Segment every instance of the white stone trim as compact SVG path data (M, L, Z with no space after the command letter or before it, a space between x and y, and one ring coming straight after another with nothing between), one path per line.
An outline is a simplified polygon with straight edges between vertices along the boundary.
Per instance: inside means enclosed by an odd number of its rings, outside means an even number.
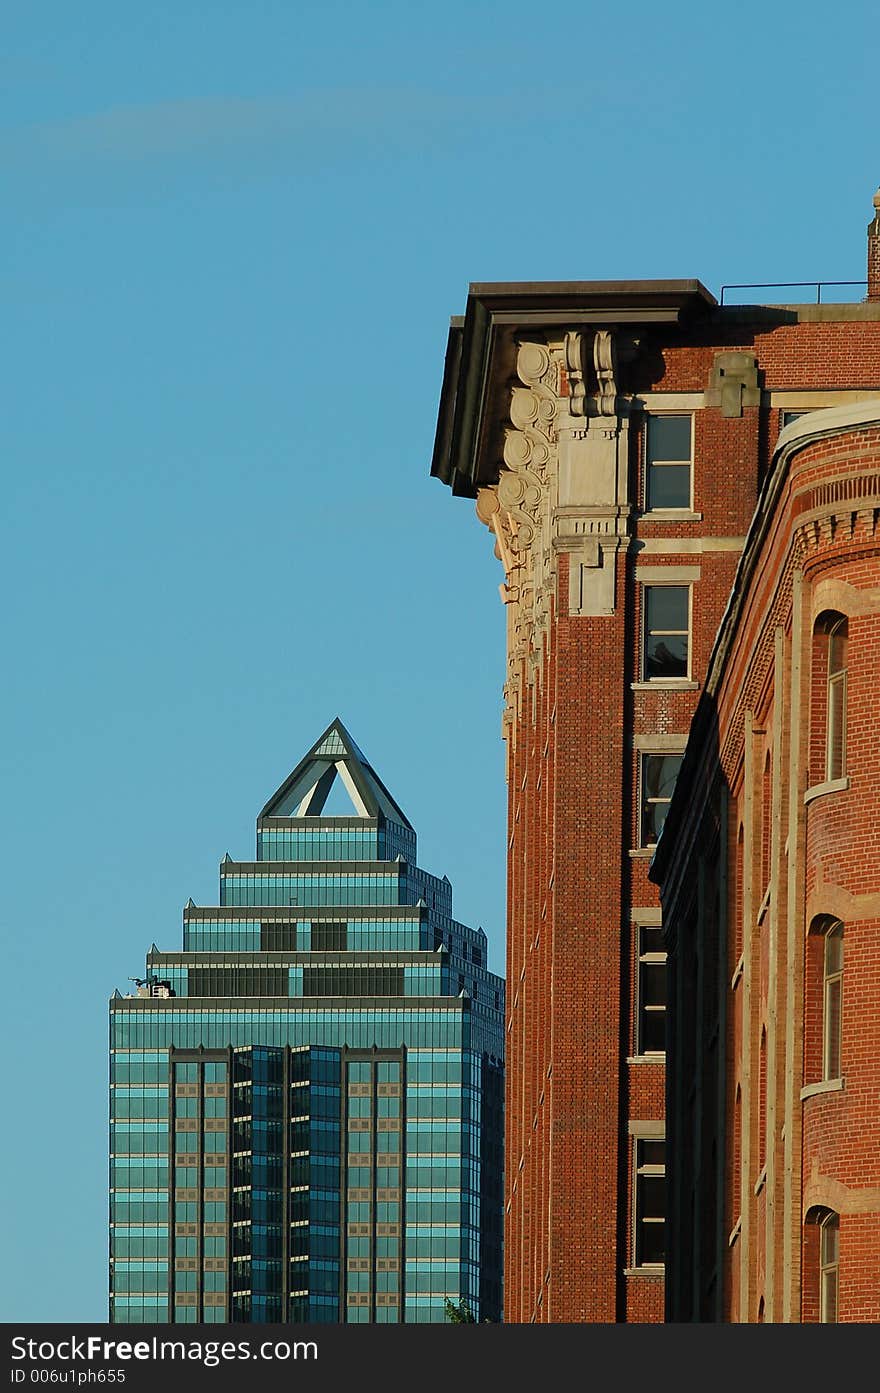
M695 680L683 678L677 679L673 678L663 679L655 679L635 681L630 684L631 690L640 692L655 691L694 691L699 690L701 684Z
M800 1092L800 1097L801 1101L816 1095L840 1091L844 1090L844 1079L842 1077L830 1080L825 1080L804 1086Z
M630 1136L644 1139L665 1140L665 1121L662 1119L645 1121L633 1120L628 1121L628 1132Z
M641 565L637 562L636 573L636 579L639 583L649 585L665 584L674 585L691 584L700 580L701 572L701 567L697 565L689 566L661 566Z
M640 752L657 753L684 753L688 737L687 731L682 733L662 734L657 733L637 734L633 736L633 749ZM640 919L642 923L647 922Z
M809 788L804 792L803 801L805 805L824 795L847 790L850 786L850 778L845 776L815 785Z
M632 539L629 549L630 553L663 554L673 555L730 552L741 552L745 543L745 537L716 537L688 538L657 536L644 537L637 536Z
M771 407L783 410L804 410L809 411L823 409L880 399L880 392L868 390L807 391L784 390L777 390L769 392L769 403Z
M705 406L705 392L667 392L647 391L633 396L631 405L636 410L645 410L654 413L667 412L671 414L687 413L702 410Z
M813 440L862 426L880 425L880 395L875 394L866 401L850 401L846 404L828 408L817 408L786 426L779 434L774 450L774 459L785 445L806 444Z
M672 508L658 508L656 509L646 509L638 513L636 521L659 522L698 522L703 520L703 513L687 508L676 509Z
M649 927L658 927L662 925L662 911L660 907L631 907L630 916L631 923Z

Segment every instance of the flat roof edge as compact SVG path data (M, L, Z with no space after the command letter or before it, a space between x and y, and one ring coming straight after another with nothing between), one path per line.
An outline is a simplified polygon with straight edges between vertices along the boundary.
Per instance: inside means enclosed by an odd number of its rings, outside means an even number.
M659 296L689 297L696 296L703 299L710 305L716 305L716 299L697 278L683 279L514 282L471 282L468 295L487 299L517 297L544 299L560 296L575 298L585 297L618 298L623 295L643 298Z

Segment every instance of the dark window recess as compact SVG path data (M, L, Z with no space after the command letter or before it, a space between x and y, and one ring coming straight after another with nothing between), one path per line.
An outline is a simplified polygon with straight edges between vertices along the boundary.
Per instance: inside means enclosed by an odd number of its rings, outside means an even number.
M638 1026L637 1051L639 1055L665 1052L666 1004L666 983L667 965L665 944L662 927L651 925L641 925L638 929L638 951L639 959L638 982Z
M639 1219L641 1226L640 1233L642 1241L641 1262L647 1265L664 1262L664 1233L663 1220L665 1205L665 1179L661 1176L645 1176L640 1186L640 1206Z
M290 1245L290 1257L309 1256L309 1243L310 1231L308 1225L299 1225L291 1229Z
M647 416L646 462L647 468L646 493L646 505L648 509L688 509L691 503L692 416Z
M688 673L689 619L689 588L685 586L655 586L645 586L644 593L645 602L643 675L646 680L686 678Z
M283 1231L280 1225L252 1224L252 1257L279 1258L283 1256Z
M665 1142L661 1140L636 1139L636 1206L635 1261L637 1266L663 1264L665 1256L664 1233L665 1209Z
M404 968L370 967L325 966L303 969L303 996L404 996Z
M295 924L264 922L261 925L261 951L297 951L297 929Z
M290 1081L312 1080L311 1082L338 1086L340 1081L340 1065L338 1050L313 1047L307 1050L295 1050L290 1053ZM297 1096L304 1101L297 1102L297 1111L305 1113L309 1110L309 1092L304 1090L299 1090ZM331 1116L334 1106L338 1113L338 1097L334 1100L328 1089L324 1097L330 1097Z
M345 951L347 947L347 922L311 922L311 947L313 951Z
M666 964L662 963L641 962L639 975L640 1027L639 1054L665 1051L665 1043Z
M683 756L679 754L662 754L646 753L641 756L641 831L640 846L645 847L656 844L666 817Z
M189 995L194 996L217 997L251 996L288 997L289 972L287 968L266 967L214 968L190 967L189 972Z

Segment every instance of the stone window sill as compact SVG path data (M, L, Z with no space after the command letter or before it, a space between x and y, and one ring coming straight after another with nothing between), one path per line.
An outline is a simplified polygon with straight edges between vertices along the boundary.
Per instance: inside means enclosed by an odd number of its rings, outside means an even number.
M629 857L633 859L650 859L653 855L656 849L656 843L647 847L630 849L628 853Z
M687 509L670 509L651 509L642 511L638 516L638 522L698 522L703 520L703 513Z
M627 1065L656 1065L665 1066L666 1058L665 1052L658 1052L650 1054L630 1056L626 1058Z
M808 1098L821 1094L842 1091L844 1088L844 1080L842 1077L834 1079L821 1081L807 1085L800 1091L800 1098L802 1101Z
M827 781L813 786L804 792L803 801L805 805L824 795L846 790L851 785L848 776L838 779Z
M661 1264L656 1265L636 1267L624 1269L623 1275L628 1278L657 1278L662 1279L665 1275L665 1266Z
M683 678L671 678L669 679L658 679L634 681L630 685L632 691L650 691L654 690L665 691L695 691L700 689L700 683L694 680Z

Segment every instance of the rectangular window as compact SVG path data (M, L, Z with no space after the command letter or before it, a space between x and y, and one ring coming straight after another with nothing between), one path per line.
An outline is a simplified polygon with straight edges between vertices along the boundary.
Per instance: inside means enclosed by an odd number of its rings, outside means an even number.
M846 618L838 618L828 630L827 649L827 722L826 745L826 779L832 780L845 776L846 734L847 655L848 635L848 623Z
M640 788L641 815L640 820L640 847L647 847L656 844L666 816L676 780L682 761L682 754L643 753L641 757Z
M323 967L304 967L302 992L304 997L349 996L360 997L379 996L402 997L404 993L404 967L385 967L377 965L349 966L343 964Z
M647 415L645 452L646 468L646 507L647 511L673 509L690 510L692 506L692 433L693 419L691 415Z
M325 922L319 921L311 923L311 947L313 951L345 951L347 947L347 922Z
M224 967L194 967L189 968L189 994L196 997L288 996L288 969L275 967L240 966ZM224 1064L207 1062L205 1068L205 1080L212 1082L224 1081L214 1071L225 1068Z
M638 925L638 967L637 990L638 995L636 1048L639 1055L665 1054L667 957L662 927L658 925Z
M663 1265L665 1258L665 1139L635 1137L634 1157L635 1183L634 1265L638 1267Z
M688 678L689 669L690 587L686 585L645 585L643 589L643 648L642 675L645 680L663 680Z
M829 928L824 937L824 998L823 1021L823 1079L828 1080L838 1079L841 1075L843 939L843 927L839 922Z
M820 1323L836 1323L838 1319L839 1228L839 1217L832 1213L823 1223L820 1232Z

